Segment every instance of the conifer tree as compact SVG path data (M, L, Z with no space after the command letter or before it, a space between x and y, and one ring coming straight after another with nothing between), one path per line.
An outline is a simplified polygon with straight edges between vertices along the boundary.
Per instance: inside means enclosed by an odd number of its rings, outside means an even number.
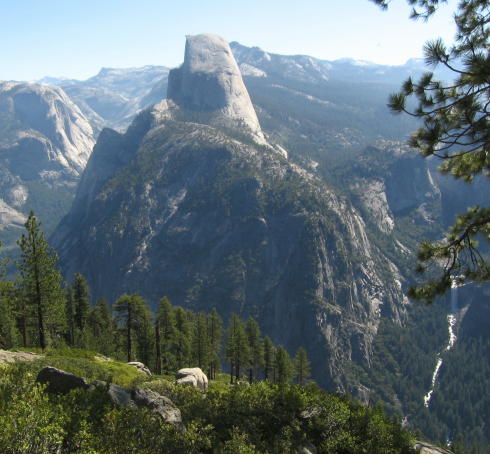
M310 368L310 363L307 357L306 349L302 348L299 348L296 355L294 359L294 367L295 379L297 383L301 385L305 385L306 381L310 376L311 371Z
M164 297L160 299L157 310L156 319L156 329L158 333L156 335L159 339L160 360L157 360L157 368L161 368L162 372L168 373L175 364L174 350L176 338L176 328L174 310L171 303L167 297Z
M243 369L248 367L250 360L250 348L248 342L248 338L242 321L235 313L231 317L228 328L226 350L226 357L230 364L230 382L233 382L233 374L236 381L240 380L242 371Z
M18 331L15 325L15 290L13 283L4 281L3 279L6 273L5 268L7 264L7 260L0 260L0 348L9 348L17 343Z
M141 303L137 309L137 313L135 331L135 335L137 350L137 356L138 360L149 366L149 365L153 363L154 349L153 350L154 342L154 332L153 327L152 314L146 301L141 298Z
M94 341L94 347L103 354L108 356L114 353L115 349L115 341L114 322L109 304L104 298L99 298L90 312L87 321L87 327L89 328L92 338Z
M15 290L12 283L4 281L4 279L6 272L7 260L0 260L0 348L4 348L4 349L12 347L17 341L17 336L18 332L15 325ZM0 249L1 247L1 240L0 242Z
M191 346L191 337L189 317L188 313L184 308L177 306L174 311L175 317L175 323L176 331L174 345L174 352L176 363L178 369L189 365Z
M48 345L49 335L55 336L65 324L64 297L61 284L61 275L56 267L58 258L54 250L49 247L44 234L40 229L40 223L32 211L31 211L25 225L26 231L17 242L21 250L21 260L18 265L20 273L19 288L27 309L32 310L34 314L39 345L43 351Z
M208 372L209 378L214 379L216 378L216 374L220 366L220 362L219 357L221 349L222 331L222 319L214 306L212 310L208 317L208 330L210 347L211 351L210 353L209 370Z
M274 380L275 360L275 348L269 336L265 336L263 341L264 361L264 380Z
M76 327L82 332L85 328L90 310L90 302L89 289L88 284L84 276L80 273L75 273L74 280L72 288L73 295L74 311L74 316Z
M192 340L192 359L197 366L202 369L209 364L211 353L211 348L207 326L207 318L205 314L201 313L196 315L193 325Z
M276 351L275 358L275 382L280 384L284 384L289 382L291 378L293 372L293 368L291 360L289 355L287 351L281 346L279 346Z
M248 339L248 343L250 347L249 375L249 383L253 382L259 369L264 363L264 347L259 327L257 323L253 318L248 318L246 325L246 330Z
M65 313L67 325L67 341L70 346L75 346L75 328L76 330L75 321L75 306L74 301L73 290L72 286L68 285L65 288Z
M133 345L134 339L134 332L137 330L140 317L143 312L145 303L141 296L134 294L130 295L124 294L115 303L114 307L118 321L122 326L125 332L125 347L127 359L128 362L132 361L134 353Z

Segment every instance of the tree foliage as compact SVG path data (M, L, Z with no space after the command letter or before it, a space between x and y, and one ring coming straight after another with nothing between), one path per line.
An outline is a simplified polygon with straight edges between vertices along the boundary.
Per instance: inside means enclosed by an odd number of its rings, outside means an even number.
M40 229L40 223L32 211L31 211L25 225L26 233L22 235L18 243L21 250L21 260L18 265L20 273L19 282L19 290L24 304L22 305L24 312L23 317L34 317L37 328L38 344L43 350L47 347L49 339L57 335L65 322L64 297L61 285L61 275L57 267L57 254L48 244L43 233Z
M461 0L454 16L457 32L454 43L447 47L441 39L428 42L424 48L426 64L431 67L443 66L453 72L454 80L448 83L437 80L432 72L427 72L417 82L410 78L405 81L399 93L390 96L389 106L395 113L404 113L421 119L422 125L412 136L409 143L426 157L434 156L442 160L441 171L469 183L479 176L490 177L490 73L489 34L490 0ZM477 241L490 242L490 207L473 206L465 213L459 215L443 240L434 242L424 241L420 246L418 257L419 263L417 271L421 273L437 270L437 276L428 278L425 283L410 290L410 296L429 302L449 289L453 282L490 281L490 263ZM428 19L445 0L407 0L414 8L410 17ZM387 0L371 0L384 8L388 6ZM416 99L416 108L410 108L408 99Z

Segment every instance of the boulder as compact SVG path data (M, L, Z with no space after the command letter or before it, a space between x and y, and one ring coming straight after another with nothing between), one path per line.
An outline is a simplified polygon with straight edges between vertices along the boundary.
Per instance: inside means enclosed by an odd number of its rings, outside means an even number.
M193 375L189 375L176 380L179 385L186 385L194 387L198 387L198 385L196 377Z
M446 449L435 446L426 442L418 441L416 441L415 445L414 443L414 448L417 453L422 454L454 454L450 451L446 450Z
M129 362L126 364L136 368L141 372L147 375L148 376L152 376L152 374L150 370L149 370L147 366L140 362Z
M160 417L165 422L173 424L181 424L182 420L180 411L173 403L170 399L155 392L150 390L136 389L131 390L114 384L108 384L102 381L97 381L92 384L101 387L106 387L108 396L115 406L122 408L146 408Z
M305 442L298 448L297 453L300 454L316 454L319 452L318 451L315 446L308 442Z
M208 379L206 375L200 368L183 368L178 371L176 375L177 383L180 384L191 385L199 388L203 390L207 390L208 386Z
M84 389L91 391L97 388L105 390L108 397L116 407L123 408L147 408L153 413L157 415L165 422L180 425L182 421L180 410L176 407L170 399L155 392L150 390L136 389L129 389L113 384L109 384L103 381L98 380L89 385L83 378L52 367L45 367L39 373L37 377L38 382L47 384L46 391L50 393L65 394L74 389Z
M66 394L72 390L81 388L82 389L86 389L90 386L83 378L67 372L58 369L53 367L45 367L38 373L37 380L39 383L46 384L46 391L50 393L59 394Z

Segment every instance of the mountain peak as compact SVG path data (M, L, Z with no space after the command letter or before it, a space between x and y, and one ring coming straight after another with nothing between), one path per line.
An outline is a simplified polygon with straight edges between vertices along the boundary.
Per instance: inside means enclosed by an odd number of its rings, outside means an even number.
M206 113L210 124L229 127L238 127L248 129L260 142L264 140L257 117L241 75L239 68L227 41L219 36L211 34L200 34L186 37L186 43L184 63L180 67L170 71L168 85L167 97L173 101L180 107L186 110Z

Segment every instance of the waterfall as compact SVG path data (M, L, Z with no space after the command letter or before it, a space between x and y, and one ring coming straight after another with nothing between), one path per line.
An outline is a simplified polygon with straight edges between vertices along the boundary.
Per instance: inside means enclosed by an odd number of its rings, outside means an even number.
M451 285L450 302L451 305L450 312L447 316L448 330L449 338L448 343L444 351L449 351L454 345L457 339L455 332L455 327L457 320L456 315L458 311L458 284L454 278ZM437 362L432 376L431 387L429 391L424 397L424 406L428 408L434 390L438 375L443 362L442 356L442 352L437 354Z

